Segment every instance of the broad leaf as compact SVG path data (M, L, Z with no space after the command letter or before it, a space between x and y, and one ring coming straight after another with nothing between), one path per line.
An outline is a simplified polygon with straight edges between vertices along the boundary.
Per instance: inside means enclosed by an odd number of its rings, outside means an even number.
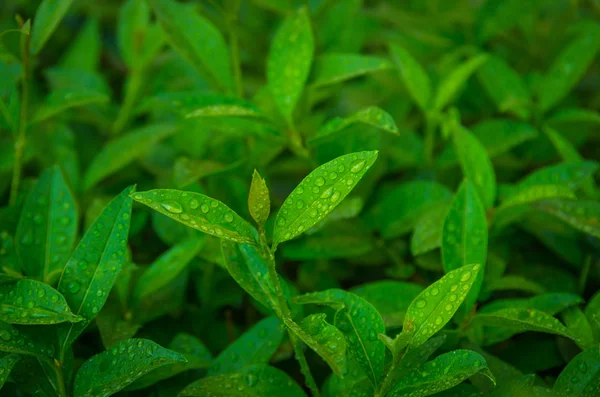
M570 200L568 199L548 199L540 202L536 204L536 208L549 214L563 221L578 230L596 237L600 239L600 204L596 201Z
M109 396L121 390L145 374L159 367L172 364L185 363L186 359L180 354L164 348L149 340L141 339L130 339L116 345L110 349L94 356L89 359L81 366L77 372L74 384L74 397Z
M269 216L270 212L270 202L269 191L265 181L255 169L253 174L248 200L248 207L251 215L259 227L263 227Z
M32 54L36 54L39 52L55 30L67 12L73 1L71 0L42 0L36 12L32 28L30 50Z
M400 46L394 44L390 44L389 49L392 60L398 71L409 93L423 112L429 110L432 95L431 90L431 83L429 77L418 61L413 58L409 52Z
M360 76L384 70L390 69L392 66L391 62L386 59L377 57L356 54L336 53L329 53L315 58L315 65L312 80L313 87L320 87L335 84Z
M572 190L579 188L586 179L595 175L599 168L599 163L592 161L572 161L542 168L530 174L519 182L514 188L520 189L536 185L547 185L556 184L565 185Z
M597 393L600 382L600 353L597 346L580 353L571 360L561 372L555 382L553 389L559 396L594 397Z
M55 349L52 338L54 337L53 333L41 328L26 326L13 325L0 321L0 351L22 355L35 356L44 359L50 359L54 358Z
M441 110L453 101L459 91L473 73L483 64L487 61L487 54L480 54L459 65L448 74L440 83L437 89L433 105L436 110Z
M273 234L273 243L275 247L280 243L294 238L313 226L333 210L351 191L374 163L378 155L377 151L346 154L322 165L307 175L285 200L278 213L275 222L275 228Z

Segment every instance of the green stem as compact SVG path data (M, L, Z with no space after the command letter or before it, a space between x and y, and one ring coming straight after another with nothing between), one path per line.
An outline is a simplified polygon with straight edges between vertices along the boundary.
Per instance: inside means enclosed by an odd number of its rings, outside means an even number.
M274 287L280 311L284 321L292 319L291 312L289 308L285 297L283 291L279 277L276 270L276 264L274 255L274 251L269 250L268 246L264 245L263 247L267 252L268 256L267 265L267 270L272 283Z
M67 390L65 382L63 370L61 365L62 361L52 360L48 359L44 359L42 363L40 358L40 364L46 376L58 394L58 397L68 397ZM46 371L46 367L51 368L54 373L57 384L56 384Z
M241 98L243 97L243 88L241 64L239 53L239 42L237 32L238 13L240 5L240 1L236 0L227 15L227 27L229 35L229 39L231 56L231 61L235 85L236 95Z
M320 393L315 381L313 377L305 357L304 352L302 348L302 343L294 333L288 328L288 333L291 341L294 348L295 356L298 361L300 365L301 371L305 379L305 383L310 390L313 397L320 397Z
M391 387L391 383L393 379L393 373L395 372L396 368L400 361L402 355L394 355L393 358L392 363L389 369L379 390L376 392L375 397L381 397L385 396Z
M125 96L122 107L120 109L118 117L113 126L113 134L118 135L127 125L131 116L134 106L136 103L143 84L143 72L139 69L132 69L128 80L126 86Z
M426 115L425 124L424 151L424 155L425 163L430 167L433 163L433 155L435 144L436 125L432 117L428 114Z
M30 36L26 35L24 40L23 53L23 61L22 82L21 86L22 90L20 112L19 128L14 147L14 164L11 188L10 193L9 204L12 205L16 203L18 195L22 169L22 163L23 155L26 143L26 135L27 119L29 96L29 76L30 56L29 52L30 42Z

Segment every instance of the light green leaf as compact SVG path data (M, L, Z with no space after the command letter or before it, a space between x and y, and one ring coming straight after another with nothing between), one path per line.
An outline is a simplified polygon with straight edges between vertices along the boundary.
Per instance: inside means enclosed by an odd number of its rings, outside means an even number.
M90 18L77 34L72 43L60 62L60 67L70 71L77 70L93 73L97 68L100 60L102 47L100 28L98 19L94 18Z
M77 371L74 384L74 397L83 397L109 396L121 390L142 376L155 369L166 365L183 363L187 362L185 357L178 353L164 348L149 340L141 339L129 339L118 344L106 351L89 358Z
M20 216L15 238L17 252L21 259L25 274L32 278L48 282L56 273L61 271L71 252L76 239L78 220L77 208L72 194L58 166L53 166L42 173L27 198Z
M151 0L151 4L158 20L164 31L169 42L177 52L202 74L207 76L214 85L223 92L229 92L233 90L233 80L229 52L227 45L220 31L207 19L200 15L191 7L172 0Z
M562 371L554 384L553 390L561 397L594 397L597 393L600 382L600 352L597 346L580 353L571 360Z
M135 193L131 198L185 225L217 237L235 242L253 244L256 237L256 230L235 212L221 202L199 193L182 191L170 189L157 189L149 191Z
M462 126L458 126L453 131L452 136L455 150L458 156L464 176L470 180L474 185L486 209L494 205L496 194L496 179L493 167L489 157L485 149L479 140L470 132Z
M354 124L363 124L368 125L389 133L395 134L399 134L398 129L391 115L377 107L367 107L357 112L346 118L341 118L337 117L331 120L321 127L317 133L316 137L311 141L313 142L320 139L340 132Z
M563 221L572 227L580 231L591 235L600 239L600 203L596 201L573 200L556 198L558 199L549 199L536 203L535 208L547 213Z
M312 81L312 87L321 87L339 83L357 77L384 70L390 69L394 66L387 59L383 58L357 54L337 53L328 53L320 56L316 58Z
M442 235L443 225L449 209L449 202L441 202L434 206L422 216L419 219L416 223L414 229L410 242L410 249L413 256L421 255L436 249L440 247L442 243Z
M494 377L488 368L485 359L479 354L473 351L467 350L456 350L441 355L418 368L413 369L397 383L389 393L389 397L419 397L426 396L440 392L459 384L464 380L478 373L487 377L495 384Z
M72 88L66 88L53 91L46 97L45 102L37 111L31 123L38 123L65 111L69 109L96 103L105 103L109 101L109 97L103 93L87 89L81 89L75 90Z
M597 26L593 26L582 33L565 48L561 51L548 71L541 86L541 90L539 95L540 109L544 112L549 110L557 104L570 92L573 87L582 77L594 59L597 52L600 47L600 30Z
M275 228L273 234L273 243L275 247L280 243L294 238L313 226L333 210L350 192L375 162L378 155L377 151L365 151L342 156L322 165L313 171L305 178L300 183L286 199L278 212L275 222Z
M432 284L417 296L410 305L404 318L403 333L409 334L411 338L407 349L412 350L425 342L448 323L465 298L476 279L481 268L480 264L471 264L451 271Z
M265 397L276 396L297 397L306 397L304 391L284 372L278 369L267 366L252 366L236 373L211 376L201 379L187 386L179 395L181 397L203 397L207 396L224 397L248 397L252 396Z
M488 228L485 210L474 185L466 178L460 186L451 205L444 222L441 248L444 269L446 273L472 263L478 263L484 269L487 259ZM484 270L479 272L465 299L465 303L461 307L461 317L466 317L477 300L483 279Z
M65 350L84 330L102 308L125 261L127 244L130 222L132 202L128 195L135 189L129 186L108 204L83 237L65 266L58 284L58 291L63 294L69 306L75 315L83 317L84 321L69 325L63 324L59 325L58 332L61 343L61 351Z
M77 322L84 319L75 315L71 311L62 295L47 284L38 281L27 279L23 279L15 283L0 285L0 320L10 324L22 324L26 325L39 324L56 324L64 322Z
M259 322L235 341L231 344L216 357L208 371L208 376L223 374L229 374L238 372L249 366L263 364L267 364L281 343L284 333L283 325L279 319L275 317L268 317Z
M281 113L289 124L292 125L293 112L303 90L310 71L315 46L310 19L306 8L301 8L286 18L273 39L267 61L267 76L268 86Z
M496 217L500 217L502 212L513 207L529 204L547 199L559 198L568 199L576 199L575 195L569 187L561 185L547 185L537 184L522 188L508 196L496 210Z
M156 259L153 264L148 267L136 282L133 291L133 301L140 301L166 285L178 276L187 266L204 245L204 239L190 239L179 244L173 247Z
M441 110L453 101L459 91L473 73L483 64L487 61L488 57L486 54L480 54L459 65L448 74L440 83L437 89L434 101L434 109Z
M529 308L507 308L488 313L481 313L474 316L471 323L474 325L479 324L487 326L508 328L519 332L534 331L559 335L563 336L570 339L574 339L567 328L555 318L545 312Z
M10 354L0 358L0 390L1 390L5 382L9 377L11 371L15 365L20 359L20 356L16 354Z
M296 302L303 304L313 303L314 304L327 305L337 310L335 317L335 325L346 337L348 353L357 362L374 386L378 385L383 374L385 351L385 346L376 336L381 333L385 335L385 325L383 320L375 307L365 300L354 294L340 289L330 289L325 291L306 294L295 298Z
M248 205L249 211L252 217L259 226L259 227L263 227L269 216L270 212L270 202L269 191L265 181L256 170L254 170L248 198Z
M58 26L68 10L73 1L74 0L42 0L36 12L32 28L30 47L30 52L33 54L37 54L42 48L47 41Z
M110 142L95 156L86 172L83 183L83 187L87 190L94 186L103 179L124 167L142 155L155 144L161 140L174 133L178 127L174 124L155 124L138 128Z
M390 55L410 95L423 112L429 110L432 94L431 83L429 77L418 61L413 58L409 52L400 46L395 44L389 44Z
M143 101L138 110L141 112L161 112L169 110L185 118L196 118L239 117L266 118L259 108L249 102L239 98L227 95L207 93L185 92L169 92L167 93L160 93Z

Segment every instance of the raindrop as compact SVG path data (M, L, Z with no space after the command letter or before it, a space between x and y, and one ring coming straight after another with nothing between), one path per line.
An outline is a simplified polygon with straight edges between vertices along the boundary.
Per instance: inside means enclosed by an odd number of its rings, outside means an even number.
M439 289L437 287L433 287L430 292L431 292L432 297L433 296L435 296L439 294Z
M53 303L56 303L58 300L58 296L56 295L52 295L50 299Z
M461 277L461 282L465 282L469 280L471 276L471 272L470 271L466 271Z
M68 291L72 293L77 293L80 289L80 284L76 281L71 281L67 286Z
M353 173L357 173L361 172L365 165L365 161L363 160L357 163L352 166L350 171Z
M200 208L203 213L208 213L209 211L209 206L206 204L202 204Z
M43 289L38 289L37 291L37 295L39 298L43 298L45 295L45 290Z
M183 210L182 206L178 203L174 201L165 201L160 204L163 208L169 212L174 214L178 214L183 212Z
M416 307L420 309L425 307L427 303L425 300L421 299L416 302Z
M320 176L316 178L314 184L315 182L315 185L320 187L324 185L325 183L325 179L322 177Z
M329 178L333 180L337 178L337 176L338 176L336 172L332 172L329 174Z
M296 204L297 209L302 209L304 206L304 201L302 200L298 200Z
M281 226L285 226L286 222L286 219L282 217L279 217L277 220L277 225L283 227Z
M323 199L331 197L333 192L333 187L331 187L327 189L321 194L320 198L324 198Z
M189 205L191 209L197 209L199 205L199 204L198 200L194 199L192 199L189 201Z
M436 325L438 325L442 324L443 320L441 316L437 316L439 317L436 317L435 322Z
M233 215L230 213L226 213L224 216L224 220L229 223L233 222Z
M5 341L9 341L11 338L11 336L9 332L5 330L0 330L0 338Z
M339 191L335 191L331 197L330 200L331 202L335 202L338 201L341 195Z

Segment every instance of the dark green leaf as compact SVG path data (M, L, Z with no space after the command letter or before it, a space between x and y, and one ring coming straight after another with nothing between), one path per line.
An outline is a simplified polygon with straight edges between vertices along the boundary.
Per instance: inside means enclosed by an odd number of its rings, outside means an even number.
M36 12L32 29L30 48L31 54L37 54L42 48L60 23L67 12L73 0L43 0L40 4Z
M561 396L592 397L597 394L600 382L600 353L597 346L582 352L573 358L562 371L554 384L553 390Z
M436 110L441 110L453 101L459 91L473 73L483 64L487 61L488 57L486 54L480 54L461 64L451 71L440 83L437 89L433 105Z
M103 93L87 89L82 89L74 90L71 88L67 88L63 89L59 89L48 95L44 104L37 111L32 123L39 123L49 118L57 115L67 110L75 107L79 107L91 104L101 103L105 103L109 101L109 97Z
M0 358L0 390L8 378L11 371L15 365L20 359L20 356L16 354L10 354Z
M540 202L536 204L536 208L549 214L563 221L574 228L590 235L600 238L600 203L593 201L572 200L564 199L548 199Z

